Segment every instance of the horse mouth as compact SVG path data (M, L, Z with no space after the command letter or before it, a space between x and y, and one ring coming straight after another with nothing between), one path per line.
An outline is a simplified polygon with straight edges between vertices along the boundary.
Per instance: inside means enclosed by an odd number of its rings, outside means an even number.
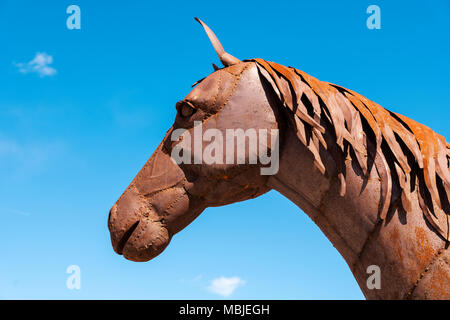
M113 247L116 253L123 256L125 259L137 262L143 262L151 260L162 252L170 242L171 236L166 226L161 223L161 221L156 221L146 218L142 218L135 222L120 236L113 242Z
M123 250L128 241L131 237L133 233L139 225L140 221L136 221L124 234L117 244L115 249L118 254L121 255L123 254Z

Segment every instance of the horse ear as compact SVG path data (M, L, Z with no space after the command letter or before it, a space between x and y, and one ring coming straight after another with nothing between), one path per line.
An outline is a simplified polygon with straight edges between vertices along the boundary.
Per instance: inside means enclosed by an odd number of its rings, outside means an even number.
M220 60L225 67L233 65L238 63L242 61L229 54L224 50L220 42L217 38L213 31L204 23L199 19L196 16L195 20L200 23L203 27L209 38Z

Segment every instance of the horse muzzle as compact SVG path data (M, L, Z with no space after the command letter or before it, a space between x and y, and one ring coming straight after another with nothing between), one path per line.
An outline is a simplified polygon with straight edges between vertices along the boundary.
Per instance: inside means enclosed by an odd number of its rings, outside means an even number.
M108 222L108 227L110 232L112 245L116 253L124 256L126 259L138 262L142 262L150 260L160 254L170 242L171 237L168 230L151 206L140 200L139 194L131 188L127 190L110 211Z

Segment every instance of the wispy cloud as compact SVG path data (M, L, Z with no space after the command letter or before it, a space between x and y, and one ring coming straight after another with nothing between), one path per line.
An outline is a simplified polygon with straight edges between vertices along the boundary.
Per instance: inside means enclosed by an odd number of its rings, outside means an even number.
M203 276L204 275L200 274L198 275L191 280L194 282L196 282L201 280Z
M186 280L185 278L181 278L180 281L182 283L196 283L200 281L203 277L203 275L201 274L199 274L194 277Z
M59 141L48 142L34 141L27 143L19 142L15 140L4 137L0 132L0 171L5 170L6 174L1 177L5 179L5 175L11 175L15 177L24 177L40 171L46 168L50 162L62 152L65 146Z
M12 140L8 140L3 138L0 138L0 157L5 155L12 154L16 154L18 153L20 148L19 147L16 142Z
M56 69L49 66L53 63L53 57L44 52L38 52L32 60L26 63L14 63L17 68L18 68L19 72L26 74L27 73L33 73L33 72L38 74L42 77L55 75L57 73Z
M226 297L230 296L238 287L244 285L245 283L246 282L238 277L225 277L221 276L223 277L216 278L212 280L210 286L208 287L209 291L220 295Z
M4 211L14 214L22 216L27 216L27 217L31 215L31 213L19 210L11 209L5 209L1 210Z
M126 92L112 98L107 102L107 106L111 113L113 119L117 124L119 126L125 128L141 128L149 125L149 122L152 117L151 108L147 105L136 105L133 93L128 93Z

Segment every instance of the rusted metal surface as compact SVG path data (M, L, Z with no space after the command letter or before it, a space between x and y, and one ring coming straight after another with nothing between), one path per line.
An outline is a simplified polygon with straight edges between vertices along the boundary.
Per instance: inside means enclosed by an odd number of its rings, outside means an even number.
M399 114L393 113L353 91L315 78L297 69L261 59L240 60L226 53L214 33L199 19L225 68L214 67L215 71L197 83L195 87L177 106L178 113L173 125L160 145L111 210L108 225L114 250L132 261L147 261L162 252L173 236L196 218L206 207L224 205L256 197L272 189L277 190L295 203L311 217L346 260L366 297L372 299L450 299L449 233L450 149L444 138L427 127ZM248 129L280 129L280 169L274 176L260 175L261 164L176 164L169 154L178 142L172 142L170 136L174 129L184 128L193 133L195 121L201 121L203 130L214 128L222 132L233 128ZM371 265L379 266L382 273L382 289L371 290L366 287L367 267Z

